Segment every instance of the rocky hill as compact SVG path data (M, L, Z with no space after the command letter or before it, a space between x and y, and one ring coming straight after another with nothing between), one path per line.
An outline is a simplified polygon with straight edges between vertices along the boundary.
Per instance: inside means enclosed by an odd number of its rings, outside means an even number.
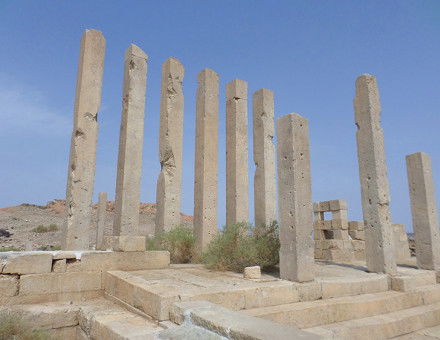
M43 206L24 203L20 205L10 207L0 208L0 250L32 250L41 249L46 250L59 248L61 241L61 228L65 220L65 200L56 199ZM151 203L140 203L140 233L143 235L152 235L154 232L154 225L156 210L156 205ZM110 235L112 228L114 216L114 201L107 202L106 229L106 235ZM91 244L93 244L94 236L96 232L96 216L97 206L94 204L92 227L90 231ZM182 224L191 226L193 222L192 216L181 214L181 218Z

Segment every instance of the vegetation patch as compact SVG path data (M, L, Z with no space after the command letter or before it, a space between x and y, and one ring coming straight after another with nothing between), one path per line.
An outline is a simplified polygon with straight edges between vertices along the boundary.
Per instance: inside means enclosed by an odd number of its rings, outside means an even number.
M45 330L33 328L29 324L20 314L7 311L0 313L0 340L49 340L50 338L48 334Z
M49 226L40 225L32 229L33 232L40 233L44 233L58 231L59 229L58 225L54 224L50 224Z
M20 249L12 246L8 246L10 247L2 247L0 248L0 252L18 251L20 251Z
M184 226L179 226L158 236L156 236L147 240L147 250L165 250L170 251L171 263L189 263L193 260L194 256L194 251L195 239L192 228Z
M237 272L243 272L244 268L250 266L259 266L263 269L269 270L279 262L279 250L280 246L279 239L279 230L277 222L274 221L270 226L264 227L255 227L246 223L240 223L228 226L214 238L210 244L208 249L202 256L202 261L208 268L218 270L229 270Z

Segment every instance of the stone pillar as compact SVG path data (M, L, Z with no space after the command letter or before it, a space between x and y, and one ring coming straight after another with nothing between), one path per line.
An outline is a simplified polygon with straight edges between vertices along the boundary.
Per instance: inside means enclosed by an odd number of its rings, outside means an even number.
M312 237L313 229L313 209L311 195L310 153L309 144L308 120L297 114L289 114L277 119L277 153L278 175L278 199L280 234L280 278L300 282L310 281L314 279L314 242Z
M230 225L241 222L248 222L249 218L248 205L248 156L247 117L247 82L237 79L228 83L226 87L226 224Z
M142 244L138 231L139 225L140 183L141 179L144 124L145 97L146 93L147 55L138 47L132 44L126 51L125 55L124 80L120 134L116 188L115 215L113 229L114 240L112 245L114 250L145 250L145 242L142 249L133 249L135 244Z
M432 174L431 159L427 154L420 152L406 156L408 180L411 204L412 217L415 240L417 263L420 268L431 270L440 270L440 243L439 224L435 193L435 188Z
M155 234L158 235L180 225L182 166L183 130L184 99L182 85L184 74L184 68L180 62L174 58L168 58L162 66L162 82L160 116L159 153L161 167L161 171L158 178L156 195L157 201L157 208L155 226Z
M269 226L276 218L276 191L275 168L275 153L273 141L274 131L274 96L272 91L265 89L260 89L253 94L253 149L254 161L256 166L254 180L254 198L255 226Z
M99 250L105 250L104 242L104 238L106 219L107 194L108 193L102 192L100 193L99 194L99 198L97 212L97 217L96 240L96 249Z
M354 102L358 156L362 201L363 215L365 226L366 250L366 259L368 270L372 272L394 274L396 270L396 264L393 246L393 232L389 207L390 199L384 145L383 131L380 124L380 117L381 109L376 77L365 73L356 79L356 94Z
M94 30L86 30L82 37L76 89L73 130L72 134L68 172L66 199L67 219L63 229L62 250L87 250L89 246L89 231L92 221L92 202L96 164L96 151L98 132L98 124L97 119L101 101L101 92L105 50L105 39L100 31Z
M198 84L196 104L196 129L195 152L194 202L194 231L196 239L196 249L199 254L206 249L212 239L218 233L217 218L217 206L218 164L218 119L219 103L218 99L219 87L219 78L217 73L209 69L205 69L198 74Z

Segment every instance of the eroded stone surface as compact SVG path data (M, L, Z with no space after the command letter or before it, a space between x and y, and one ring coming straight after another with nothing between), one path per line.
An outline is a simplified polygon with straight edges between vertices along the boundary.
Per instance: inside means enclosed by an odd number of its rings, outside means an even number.
M131 45L126 51L124 65L124 81L119 148L115 206L115 216L113 228L113 235L118 236L125 235L138 236L139 220L140 185L142 165L142 153L144 129L144 115L146 90L147 62L148 57L140 48L135 45Z
M438 215L435 194L435 188L432 174L431 159L427 154L420 152L406 156L408 182L410 195L412 216L414 235L416 246L417 265L422 269L440 270L440 236Z
M196 126L195 159L194 196L194 232L196 239L196 251L200 253L205 250L210 242L217 233L218 229L217 223L218 177L218 116L219 104L218 99L219 87L218 83L219 79L218 74L208 68L199 73L198 78L197 100L196 105Z
M237 79L227 83L226 90L226 225L231 225L242 222L248 222L249 218L248 185L248 160L247 109L247 82Z
M74 115L74 124L72 133L68 173L66 198L67 216L66 223L63 228L62 241L62 249L67 250L85 250L89 248L89 230L91 226L92 202L96 162L96 149L98 133L98 113L101 102L101 93L105 48L105 40L101 32L96 30L86 30L82 37L77 82Z
M107 197L107 193L103 192L101 192L100 194L99 192L99 197L97 215L96 239L96 249L99 250L104 250L104 235L105 227L106 215Z
M313 211L311 195L310 153L309 144L308 121L299 115L295 114L289 114L277 119L277 134L278 138L277 149L278 173L278 198L280 229L280 277L287 280L303 282L314 280L314 242L312 237L313 229Z
M256 166L254 180L254 198L255 226L269 226L276 218L276 191L275 168L275 150L273 142L274 132L274 96L272 91L265 89L260 89L253 94L253 149L254 161Z
M180 224L180 216L182 177L183 124L184 112L184 103L183 88L182 84L184 76L184 68L180 61L175 58L168 58L162 66L162 84L160 114L159 154L161 169L157 182L157 188L156 195L157 205L155 231L156 235L172 229Z
M373 272L382 272L392 274L396 272L396 264L393 245L393 234L389 207L390 199L384 145L384 137L380 122L381 108L376 78L368 73L358 77L356 81L356 95L354 99L357 144L363 215L365 224L366 261L369 270Z

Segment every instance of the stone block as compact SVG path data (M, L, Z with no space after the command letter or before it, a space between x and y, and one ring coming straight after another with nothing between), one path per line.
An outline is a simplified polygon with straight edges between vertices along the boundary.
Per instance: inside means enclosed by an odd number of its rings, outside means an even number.
M331 200L333 201L329 201L329 206L331 211L343 210L347 210L347 201L343 200Z
M119 252L130 252L145 251L146 247L146 236L132 236L122 235L120 236L111 236L104 238L106 239L105 244L114 251Z
M436 273L433 271L422 270L412 269L407 269L407 273L402 271L406 270L400 267L397 275L391 277L391 289L398 291L406 292L422 286L432 285L436 284Z
M326 212L330 211L330 201L321 201L323 202L319 202L320 207L320 211L322 212Z
M353 231L349 231L349 234L353 240L360 240L365 241L365 232L363 231L355 230L351 230Z
M374 274L369 277L355 277L350 279L346 277L337 278L319 279L322 287L322 298L325 299L346 296L352 296L356 295L383 292L388 290L388 279L387 275L376 275Z
M4 261L6 262L2 272L4 274L21 274L19 275L27 274L50 273L52 269L52 254L32 253L16 253L18 254L9 255Z
M332 229L342 229L344 230L348 229L348 223L346 219L331 219Z
M187 317L191 318L192 323L217 333L223 336L234 339L247 339L251 340L264 339L290 339L294 339L298 338L305 339L319 339L318 336L304 332L294 327L288 327L263 319L257 318L238 312L231 311L223 307L204 301L194 301L192 302L186 302L176 303L173 307L172 315L174 320L182 322Z
M19 295L25 295L55 294L59 293L91 291L96 290L101 290L101 273L97 272L72 272L70 273L59 273L37 274L22 275L20 278L19 289Z
M80 261L70 264L68 262L67 272L90 271L126 270L126 271L168 268L170 263L170 255L168 251L144 251L142 252L92 252L83 254Z
M75 252L67 251L61 251L53 253L53 260L66 259L75 259L77 258L77 254Z
M244 270L244 278L253 279L260 279L261 277L261 271L260 266L253 266L251 267L245 267Z
M321 210L320 202L313 202L313 211L317 213L322 211Z
M54 260L53 262L52 269L53 272L58 273L66 272L67 265L66 260L67 259L62 259L58 260Z
M349 230L353 230L364 231L364 223L361 221L350 221L349 223L348 221L348 226Z
M365 241L357 240L352 240L351 242L353 246L353 249L356 251L361 250L365 250Z
M0 275L0 296L14 296L18 294L18 276L8 275Z

